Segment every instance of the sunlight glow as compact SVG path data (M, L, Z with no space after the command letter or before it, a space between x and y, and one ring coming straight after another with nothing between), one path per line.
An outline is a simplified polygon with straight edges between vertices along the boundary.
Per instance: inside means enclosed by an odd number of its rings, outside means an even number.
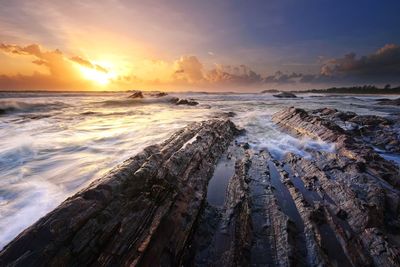
M93 81L101 85L107 85L110 81L115 75L113 73L109 72L104 72L94 69L82 66L81 65L80 70L82 74L85 79Z

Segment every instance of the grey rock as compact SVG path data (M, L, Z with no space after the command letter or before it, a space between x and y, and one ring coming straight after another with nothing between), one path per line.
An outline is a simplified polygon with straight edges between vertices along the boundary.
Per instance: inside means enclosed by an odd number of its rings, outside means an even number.
M298 97L294 94L289 92L281 92L281 93L273 95L274 97L281 98L296 98Z

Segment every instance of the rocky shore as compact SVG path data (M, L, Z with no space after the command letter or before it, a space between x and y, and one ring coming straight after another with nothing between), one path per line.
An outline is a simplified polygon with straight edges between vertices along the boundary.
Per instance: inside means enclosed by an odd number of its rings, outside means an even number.
M213 120L192 124L177 132L162 144L147 147L143 152L129 159L102 178L68 199L57 208L24 231L0 252L0 266L9 266L231 266L400 266L400 179L399 166L381 156L379 151L399 153L399 120L374 116L364 116L328 108L309 111L295 108L287 108L275 114L272 119L281 130L299 138L305 137L333 144L335 149L329 152L309 148L307 157L288 152L284 158L274 158L268 150L254 150L248 143L238 143L236 137L241 133L230 120ZM232 161L232 174L223 193L225 199L220 207L207 202L208 185L217 164L221 160Z

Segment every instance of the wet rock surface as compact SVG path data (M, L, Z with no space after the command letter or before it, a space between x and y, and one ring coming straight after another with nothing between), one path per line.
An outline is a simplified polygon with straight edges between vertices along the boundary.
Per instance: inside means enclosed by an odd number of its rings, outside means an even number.
M239 140L234 137L241 133L229 120L215 120L194 124L178 132L162 144L148 147L140 154L130 159L106 176L67 200L59 207L22 233L0 253L0 265L14 264L18 266L33 265L161 266L400 266L400 178L398 165L380 156L375 147L391 153L398 153L398 140L399 131L396 119L362 115L327 108L309 111L290 107L275 114L272 119L280 130L301 138L305 137L333 144L335 149L330 151L307 148L308 156L291 153L277 159L266 149L258 151L245 136ZM219 194L223 201L214 201L215 197L207 194ZM223 183L216 183L214 179L228 179ZM208 190L217 184L221 186L218 190Z
M371 147L372 142L359 135L355 135L353 130L346 130L334 123L338 117L342 121L348 121L373 127L372 132L382 125L394 125L383 118L367 116L358 116L353 113L345 113L326 109L309 112L294 108L288 108L274 115L273 120L283 129L297 136L306 136L334 143L336 147L336 153L316 151L310 151L313 159L307 159L294 154L288 153L284 161L278 164L285 166L287 172L282 172L283 177L291 180L286 183L290 191L305 225L315 224L313 232L317 239L317 245L323 249L315 254L321 254L323 262L328 263L334 259L338 261L340 254L343 259L338 262L342 263L346 260L350 266L395 266L400 264L399 235L399 168L395 164L380 157ZM377 253L374 243L382 249ZM331 254L328 250L337 247ZM376 124L370 122L376 122L381 122ZM374 136L370 138L380 138Z
M400 116L395 116L391 118L386 118L378 116L368 115L358 115L352 112L343 112L333 109L326 108L313 111L311 114L316 115L325 120L329 120L335 123L349 134L355 139L382 150L390 152L400 153Z

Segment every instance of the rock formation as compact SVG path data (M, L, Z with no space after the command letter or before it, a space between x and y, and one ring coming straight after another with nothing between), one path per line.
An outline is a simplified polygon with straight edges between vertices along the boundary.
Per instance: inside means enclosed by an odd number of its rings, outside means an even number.
M383 105L390 105L399 106L400 104L400 98L396 98L398 99L380 99L378 100L378 104Z
M166 96L169 94L165 92L156 92L148 94L152 97L157 97L157 98Z
M274 97L281 98L296 98L298 97L294 94L289 92L281 92L281 93L273 95Z
M141 91L137 91L135 92L129 96L127 97L130 98L134 99L138 98L142 98L144 97L142 92Z
M354 122L368 124L369 119L384 121L386 120L378 117L358 116L352 113L345 113L327 109L319 110L309 113L301 109L289 108L275 114L272 119L283 129L295 135L309 137L334 143L336 147L336 153L316 151L310 151L313 159L308 159L289 153L284 161L278 164L285 167L280 171L292 196L305 226L309 224L306 220L311 218L310 224L314 226L313 234L317 239L319 246L323 246L324 236L329 231L334 238L329 238L328 246L321 250L321 263L329 263L333 258L341 257L351 265L358 266L395 266L400 264L400 250L397 242L399 229L400 179L399 168L394 163L383 158L371 148L370 143L364 137L353 135L350 130L346 130L338 126L333 119L334 116L341 117L343 121L351 120ZM329 255L329 249L336 248L333 255ZM373 127L382 127L377 124Z
M181 99L174 97L171 99L171 103L173 103L177 105L186 105L193 106L198 105L198 102L197 102L192 99Z
M162 144L148 147L141 153L131 158L102 178L94 182L87 188L69 198L58 207L19 235L0 252L0 266L27 266L124 266L131 265L154 266L164 265L179 266L182 252L188 244L189 237L197 220L206 195L208 180L212 175L215 163L238 132L231 121L212 120L191 125L176 133Z
M290 107L273 115L273 120L281 130L300 138L306 137L333 144L336 149L325 151L310 147L306 149L308 156L290 153L278 159L266 150L255 151L250 140L242 139L233 141L239 132L230 120L214 120L193 124L179 131L162 144L149 147L69 199L22 233L0 252L0 266L80 265L101 266L341 266L400 266L400 181L399 168L394 162L384 159L373 147L378 147L384 152L398 153L398 134L397 121L375 116L364 116L328 108L309 111ZM207 202L207 187L219 158L229 161L232 167L227 185L219 192L224 195L224 203L217 207Z

